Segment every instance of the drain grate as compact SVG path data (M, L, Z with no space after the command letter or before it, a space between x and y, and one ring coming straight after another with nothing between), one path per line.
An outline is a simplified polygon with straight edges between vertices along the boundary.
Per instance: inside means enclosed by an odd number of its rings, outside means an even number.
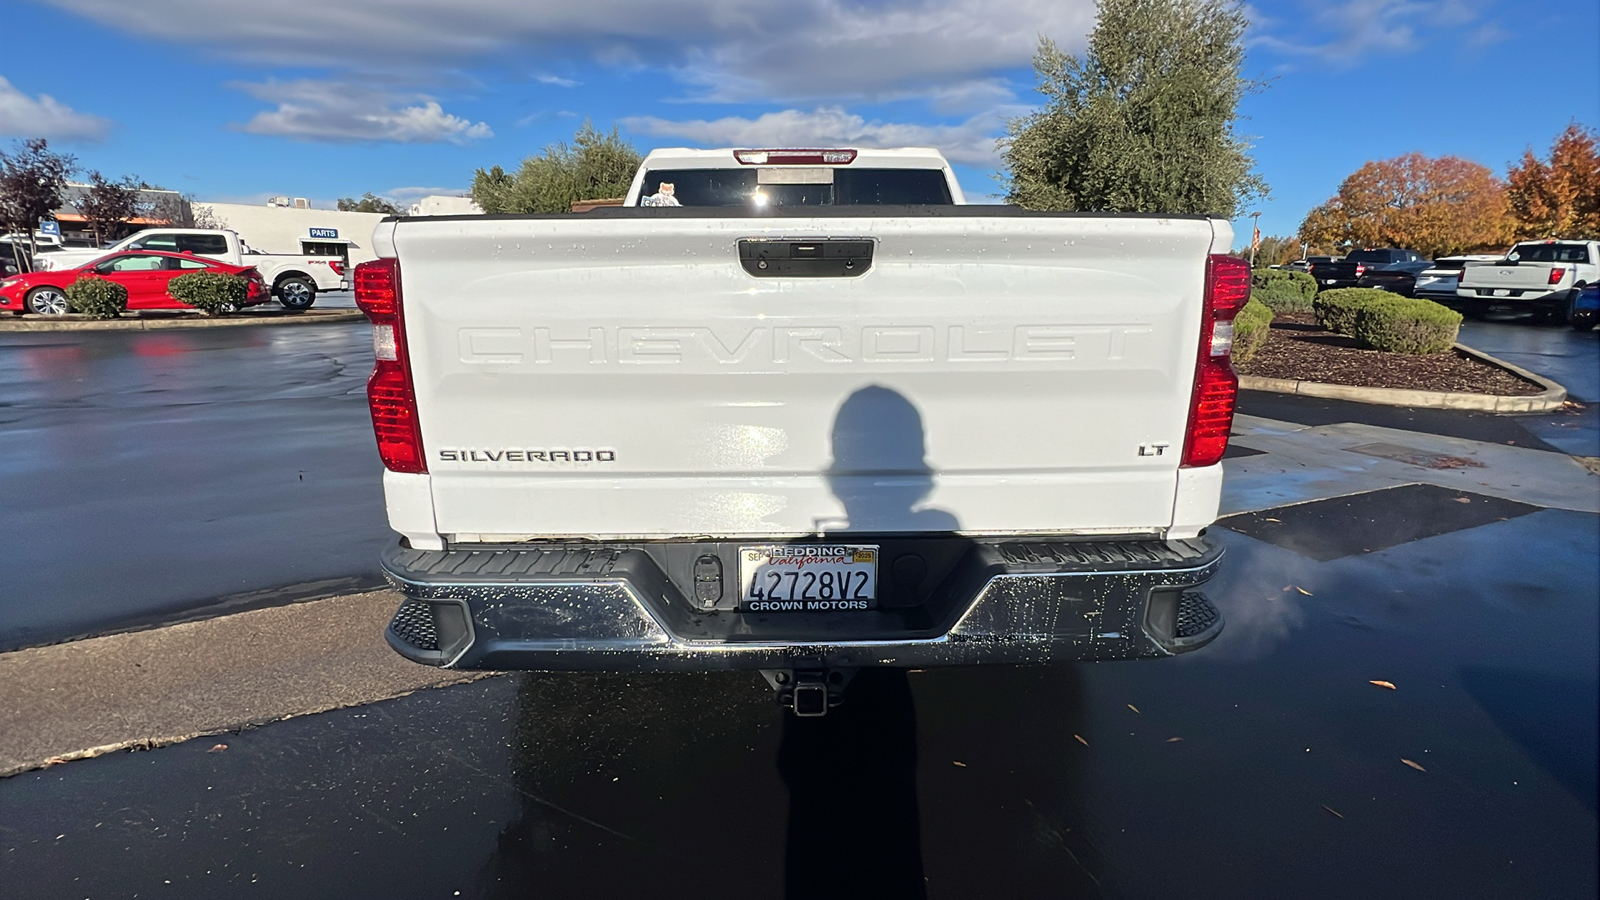
M426 601L411 599L403 603L388 626L394 633L407 643L420 650L437 651L439 648L432 609Z

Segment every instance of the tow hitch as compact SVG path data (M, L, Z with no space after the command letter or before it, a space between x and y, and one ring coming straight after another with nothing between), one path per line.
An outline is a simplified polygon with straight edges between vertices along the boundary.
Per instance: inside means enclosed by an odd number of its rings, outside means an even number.
M855 668L797 667L787 669L762 669L761 673L774 690L778 705L792 710L796 716L813 717L825 715L829 709L842 703L844 690L856 672Z

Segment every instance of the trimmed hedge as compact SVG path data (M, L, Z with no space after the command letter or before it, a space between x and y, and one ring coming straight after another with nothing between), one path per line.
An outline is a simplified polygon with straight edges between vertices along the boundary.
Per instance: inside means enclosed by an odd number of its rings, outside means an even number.
M234 311L243 308L248 297L248 280L244 276L224 273L208 272L195 272L172 279L169 284L169 293L176 300L199 310L205 315L216 315Z
M1252 296L1275 311L1285 313L1299 313L1312 311L1312 301L1317 293L1316 279L1306 273L1275 269L1259 269L1252 272Z
M1356 309L1367 303L1397 296L1384 291L1368 288L1341 288L1319 292L1313 301L1313 310L1319 323L1329 330L1348 335L1353 333Z
M82 276L65 289L70 309L83 314L92 319L117 319L127 308L128 292L125 287L107 279L91 276Z
M1347 288L1327 291L1317 295L1314 304L1316 316L1324 327L1353 337L1364 346L1383 351L1416 354L1440 353L1451 349L1457 338L1463 315L1436 303L1418 298L1409 298L1376 289Z
M1236 363L1247 363L1259 350L1265 344L1274 312L1271 308L1252 297L1236 316L1233 322L1233 335L1232 358Z
M1428 300L1389 295L1386 299L1363 304L1357 308L1351 335L1361 343L1376 350L1409 354L1431 354L1449 351L1455 343L1463 318L1462 314Z

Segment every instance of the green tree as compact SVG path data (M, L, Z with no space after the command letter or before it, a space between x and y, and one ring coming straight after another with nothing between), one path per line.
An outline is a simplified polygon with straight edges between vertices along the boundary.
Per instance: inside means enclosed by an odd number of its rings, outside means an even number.
M90 224L96 245L100 245L103 239L118 239L129 221L144 212L140 191L142 182L133 176L128 176L119 181L109 181L98 171L91 171L89 186L76 203L78 210Z
M339 211L351 211L369 213L381 213L387 215L400 215L404 214L400 207L391 201L377 196L370 192L366 192L360 199L348 198L341 198L337 200L336 206Z
M31 252L36 252L34 233L41 219L52 216L62 205L68 176L77 169L74 156L50 151L45 139L31 139L19 142L13 153L0 152L0 231L27 234Z
M1097 19L1083 59L1066 53L1043 37L1033 62L1046 103L1040 111L1008 122L1008 135L1000 140L1008 202L1030 209L1208 214L1238 217L1250 201L1267 196L1267 184L1254 172L1247 142L1233 132L1240 98L1261 85L1241 76L1247 18L1238 0L1099 0Z
M586 120L570 146L563 142L547 146L540 155L526 158L514 176L498 166L476 170L469 196L487 213L545 213L568 212L575 201L622 197L626 194L641 162L641 155L613 129L609 134L598 133Z

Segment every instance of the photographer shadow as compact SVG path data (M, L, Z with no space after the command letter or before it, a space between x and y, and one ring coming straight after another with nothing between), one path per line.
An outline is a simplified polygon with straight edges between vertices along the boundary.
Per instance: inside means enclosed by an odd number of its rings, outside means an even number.
M785 896L791 900L861 898L919 898L926 897L917 788L917 731L915 703L905 669L868 667L857 672L844 693L844 702L821 717L785 716L777 766L790 795L785 857ZM853 392L838 409L831 435L833 460L826 474L830 489L845 508L848 532L885 533L954 533L960 524L950 512L920 506L935 488L935 474L926 461L926 438L921 414L908 398L883 386L870 386ZM910 569L898 559L888 578L920 579L926 575L926 562Z

